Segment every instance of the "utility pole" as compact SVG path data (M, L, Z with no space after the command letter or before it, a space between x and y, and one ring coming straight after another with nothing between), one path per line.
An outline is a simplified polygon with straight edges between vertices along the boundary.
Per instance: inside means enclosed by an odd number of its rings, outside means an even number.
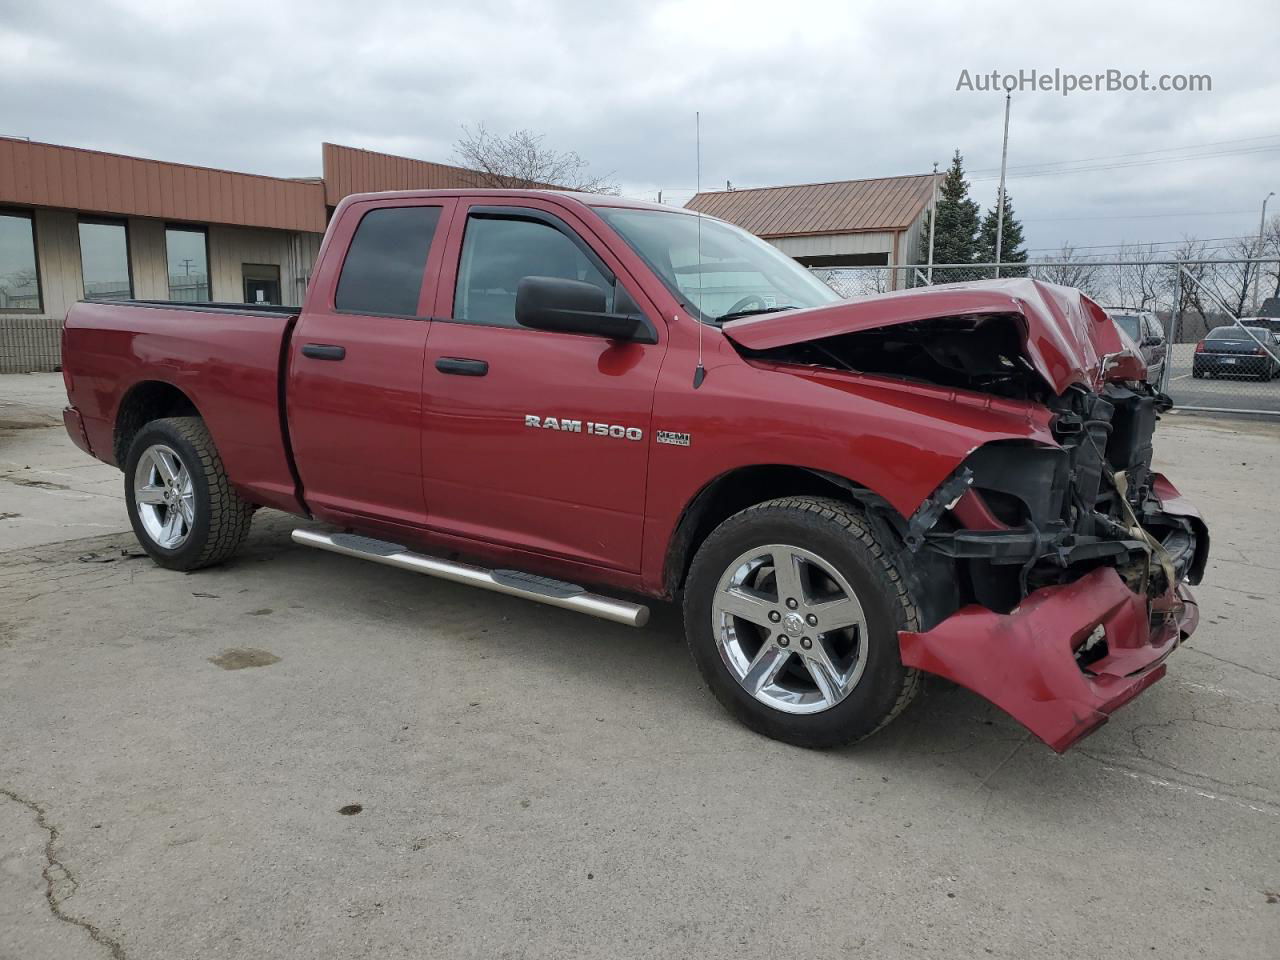
M936 226L937 202L937 181L938 163L934 162L933 167L931 201L930 199L930 218L928 260L926 275L926 281L928 285L932 285L932 273L934 258L934 245Z
M1011 94L1007 92L1005 109L1001 169L998 196L997 219L997 228L995 248L995 277L1000 278L1000 263L1002 258L1003 220L1005 204L1005 189Z
M1263 252L1263 247L1265 224L1265 217L1268 200L1276 193L1272 191L1264 197L1260 219L1256 252L1255 256L1261 259ZM1260 260L1252 265L1255 271L1254 282L1253 313L1255 317L1259 311L1260 305L1259 289L1262 270L1262 264Z
M1173 344L1177 343L1182 331L1183 289L1183 264L1180 257L1176 257L1175 286L1173 309L1171 313L1171 330L1167 339L1171 350ZM1171 365L1166 361L1165 365L1166 369Z

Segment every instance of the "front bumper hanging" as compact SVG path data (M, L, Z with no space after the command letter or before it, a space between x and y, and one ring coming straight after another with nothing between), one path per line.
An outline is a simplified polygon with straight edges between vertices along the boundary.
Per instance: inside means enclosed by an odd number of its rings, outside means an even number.
M1104 724L1110 714L1164 676L1164 660L1198 624L1197 605L1184 584L1150 604L1129 590L1115 570L1103 566L1072 583L1035 590L1012 613L1000 614L978 605L966 606L927 632L899 632L902 663L951 680L992 702L1059 753ZM1076 652L1097 641L1096 628L1102 627L1106 646L1101 656L1082 666Z

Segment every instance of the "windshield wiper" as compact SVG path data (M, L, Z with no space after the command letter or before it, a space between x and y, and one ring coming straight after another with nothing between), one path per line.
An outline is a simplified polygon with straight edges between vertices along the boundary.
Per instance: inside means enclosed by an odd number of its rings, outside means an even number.
M717 318L717 323L723 323L730 320L751 316L788 311L798 309L796 305L779 306L758 308L737 311L723 315Z

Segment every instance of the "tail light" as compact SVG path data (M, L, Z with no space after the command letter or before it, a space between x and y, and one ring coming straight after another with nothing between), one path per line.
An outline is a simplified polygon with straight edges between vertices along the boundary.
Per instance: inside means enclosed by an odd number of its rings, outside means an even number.
M1262 356L1266 355L1265 349L1260 345L1258 345L1253 352L1256 355Z
M1203 353L1205 349L1205 345L1204 341L1201 341L1196 344L1195 353Z

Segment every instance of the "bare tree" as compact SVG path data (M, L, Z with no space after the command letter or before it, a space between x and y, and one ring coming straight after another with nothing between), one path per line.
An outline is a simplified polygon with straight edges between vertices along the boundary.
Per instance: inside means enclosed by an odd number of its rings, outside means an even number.
M1119 305L1143 310L1154 309L1168 289L1166 276L1153 264L1159 257L1153 245L1134 245L1120 247L1118 259L1130 262L1130 266L1118 266L1117 287L1120 298Z
M869 270L844 270L835 268L814 270L814 275L825 283L844 299L888 292L892 287L892 270L888 268Z
M869 271L870 275L867 293L874 293L876 294L888 292L893 288L894 271L890 269L880 270Z
M12 307L25 305L24 301L33 298L38 288L35 270L18 269L0 277L0 306Z
M1260 265L1250 261L1260 255L1257 238L1243 238L1232 241L1225 249L1226 256L1221 264L1217 265L1206 278L1212 290L1235 317L1244 316L1251 305L1256 272Z
M1276 214L1269 223L1264 233L1262 256L1275 258L1274 262L1262 265L1264 272L1261 280L1262 294L1263 298L1272 297L1280 298L1280 214Z
M491 133L481 123L473 128L463 125L463 135L454 143L453 152L458 164L474 172L475 186L507 188L557 188L590 193L617 194L619 189L611 174L599 176L590 173L587 162L575 151L558 151L544 145L544 135L521 129L502 135Z
M1203 262L1206 257L1205 243L1192 237L1185 236L1171 255L1176 264L1164 266L1161 271L1170 289L1179 291L1178 301L1173 304L1174 316L1177 322L1174 331L1174 341L1198 340L1210 325L1209 314L1205 307L1205 294L1202 285L1208 282L1208 265ZM1179 266L1183 271L1179 280Z
M1101 286L1095 265L1084 262L1076 255L1074 247L1064 243L1057 254L1047 257L1033 268L1032 273L1038 279L1051 283L1076 288L1093 298L1099 295Z

